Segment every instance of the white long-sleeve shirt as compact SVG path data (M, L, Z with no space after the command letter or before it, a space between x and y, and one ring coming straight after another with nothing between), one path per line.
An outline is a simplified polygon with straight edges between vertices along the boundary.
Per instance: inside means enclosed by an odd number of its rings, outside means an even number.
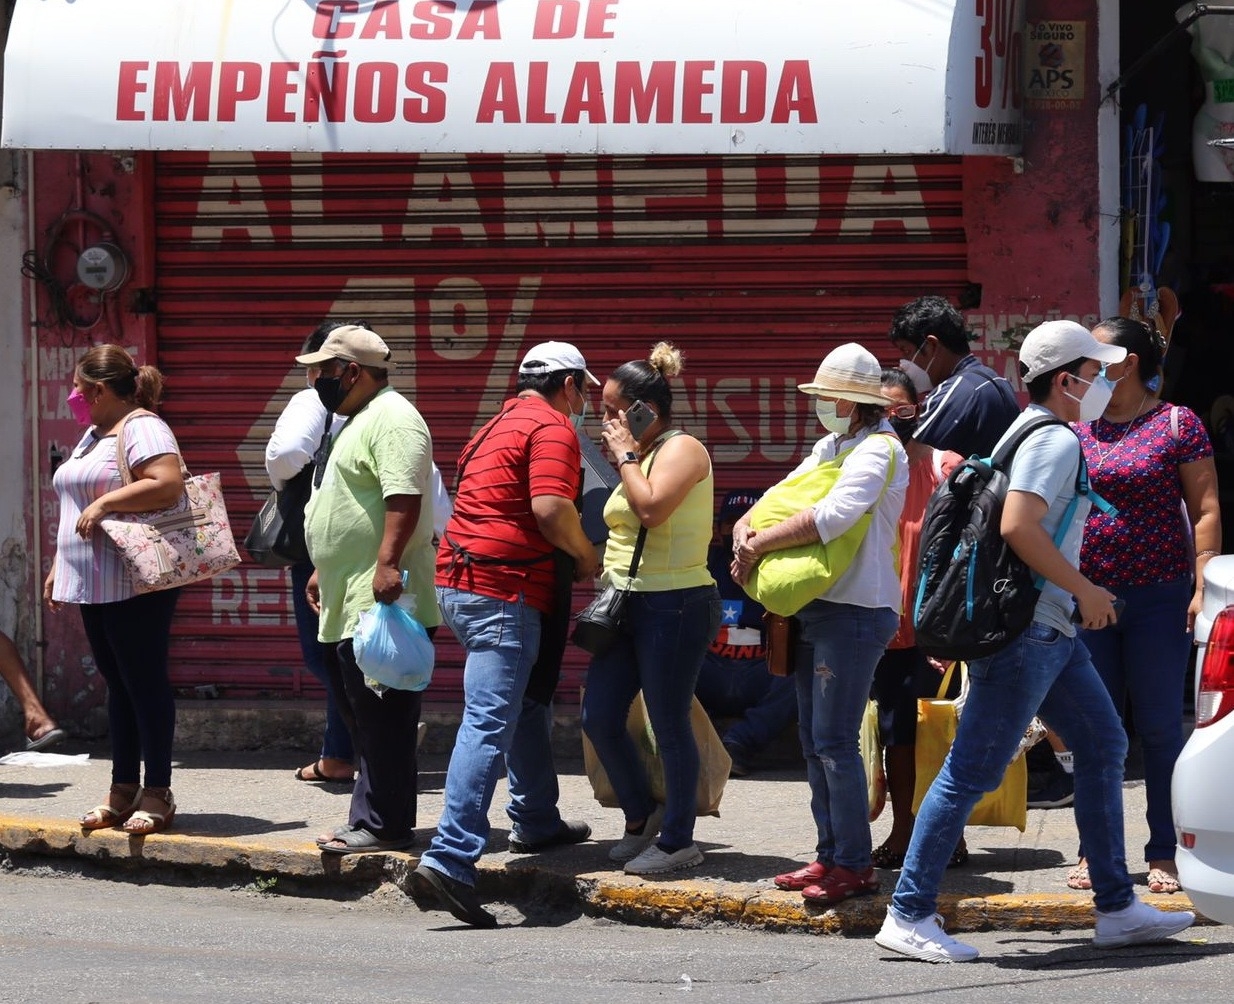
M311 461L320 443L330 415L322 404L316 391L310 388L300 391L291 398L278 418L265 452L265 466L274 488L280 490ZM336 434L346 420L344 416L333 416L331 431Z
M824 595L828 601L872 608L887 607L901 613L900 567L895 557L899 522L909 479L908 457L885 419L877 429L867 428L842 443L836 433L819 440L789 478L836 456L837 452L852 450L844 461L839 479L828 493L813 507L815 524L823 542L831 541L852 527L867 510L874 512L869 529L851 565ZM888 480L889 468L894 461L894 470Z

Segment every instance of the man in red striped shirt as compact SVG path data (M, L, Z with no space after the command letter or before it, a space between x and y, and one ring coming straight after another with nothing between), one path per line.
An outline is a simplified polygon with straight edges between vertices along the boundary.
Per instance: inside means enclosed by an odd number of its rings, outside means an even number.
M599 385L578 349L565 342L546 342L531 348L520 365L515 393L460 453L455 508L443 535L437 561L436 586L443 617L467 652L464 680L464 713L447 773L439 830L414 873L415 891L437 897L455 917L475 927L495 927L497 919L482 907L475 893L476 866L489 834L488 811L504 759L510 789L511 851L527 853L588 840L591 828L584 822L563 820L557 808L558 784L549 741L551 706L527 696L528 682L539 652L543 619L553 611L557 550L572 560L575 582L593 577L598 565L596 549L584 533L576 504L582 488L581 455L575 425L587 414L586 384Z

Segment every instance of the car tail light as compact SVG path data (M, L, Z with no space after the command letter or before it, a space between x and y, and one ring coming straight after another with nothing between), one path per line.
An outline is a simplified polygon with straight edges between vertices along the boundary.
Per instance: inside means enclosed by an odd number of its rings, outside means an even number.
M1215 617L1211 629L1201 673L1198 699L1196 705L1196 727L1203 727L1219 721L1234 709L1234 607L1227 607Z

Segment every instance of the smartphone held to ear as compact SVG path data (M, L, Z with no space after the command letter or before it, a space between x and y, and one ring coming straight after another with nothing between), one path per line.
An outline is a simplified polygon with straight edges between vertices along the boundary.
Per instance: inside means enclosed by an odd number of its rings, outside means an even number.
M648 428L655 422L658 417L655 412L641 401L635 401L625 413L625 418L630 431L636 440L641 440Z

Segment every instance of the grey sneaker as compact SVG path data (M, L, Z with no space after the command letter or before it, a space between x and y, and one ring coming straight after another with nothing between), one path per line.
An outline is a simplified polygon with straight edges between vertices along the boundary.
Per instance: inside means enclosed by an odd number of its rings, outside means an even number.
M1187 911L1162 911L1144 903L1136 897L1128 907L1118 911L1105 912L1097 911L1093 945L1097 948L1115 948L1161 941L1190 927L1195 922L1195 913Z
M636 857L625 864L624 873L635 875L657 875L697 866L703 861L703 855L695 843L671 853L662 850L658 845L652 844Z
M646 821L642 832L637 834L626 832L620 840L610 849L609 856L612 861L622 863L632 860L654 842L659 833L663 817L664 807L657 803Z
M958 941L944 932L940 915L935 915L914 923L899 919L889 909L881 929L875 937L876 944L885 949L922 961L934 963L947 963L973 961L979 957L979 951L974 947Z

